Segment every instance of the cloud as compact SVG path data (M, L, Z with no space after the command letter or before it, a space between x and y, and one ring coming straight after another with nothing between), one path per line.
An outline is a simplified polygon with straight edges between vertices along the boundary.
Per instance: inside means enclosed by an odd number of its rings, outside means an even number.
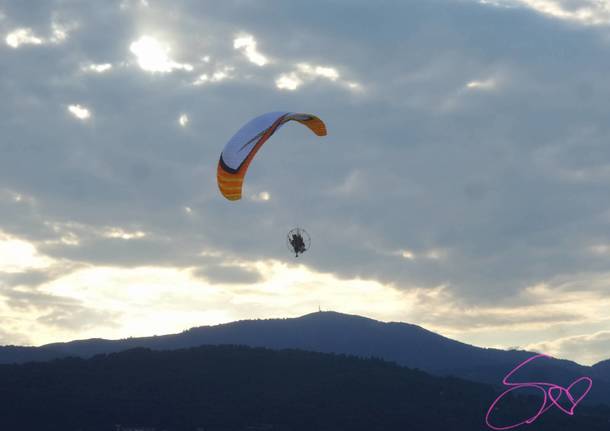
M494 88L496 86L496 82L492 79L486 79L488 80L480 81L475 80L467 83L466 86L469 89L478 89L482 90Z
M278 77L276 81L276 85L278 89L283 90L288 90L292 91L295 90L301 86L303 82L299 76L294 72L287 74L283 74Z
M286 90L293 91L297 89L306 82L311 82L321 78L332 82L336 82L353 91L358 91L362 90L361 84L342 80L338 71L334 68L329 66L313 65L306 63L298 63L293 71L281 74L275 81L276 87L281 90Z
M91 114L89 110L86 108L80 105L76 104L77 105L69 105L68 107L68 111L77 118L81 120L84 120L90 118Z
M0 280L8 286L19 286L36 287L52 279L53 277L53 271L32 269L28 268L27 270L19 272L10 272L4 271L0 276Z
M258 66L265 66L269 60L262 54L257 50L257 43L252 35L240 35L234 39L233 45L234 49L242 51L243 53L250 62L255 64Z
M112 64L108 63L104 63L102 64L90 64L81 68L85 71L100 73L104 73L112 69Z
M49 266L51 262L46 256L40 255L32 244L9 235L4 234L0 236L0 271L7 273L17 273L28 268L44 268Z
M290 2L270 1L273 17L255 2L227 1L203 10L187 0L175 2L46 2L34 10L17 1L3 4L0 88L4 97L0 107L0 227L14 248L5 250L4 292L19 292L2 304L1 316L15 322L5 334L42 334L35 341L76 336L129 336L248 317L294 315L322 307L421 324L467 341L485 345L526 345L609 330L601 306L607 306L610 208L605 191L609 171L607 110L610 90L605 72L610 65L605 27L603 6L590 2L494 2L511 7L495 7L478 2L416 1L382 9L367 1L315 4L298 12ZM221 147L249 118L275 110L316 113L327 123L329 135L318 140L306 128L291 124L276 132L250 165L241 202L224 201L214 180ZM285 246L285 234L296 225L307 228L313 245L297 266ZM29 301L52 302L55 296L72 299L45 310L19 306ZM82 332L69 331L70 314L85 325ZM99 330L85 322L80 307L91 311ZM20 29L30 29L14 36L15 48L6 43L6 36ZM33 288L50 297L23 296ZM349 303L355 292L366 292L364 299ZM226 283L232 276L252 284ZM363 22L380 30L363 33ZM53 272L58 265L69 268L68 273ZM169 302L172 311L158 313ZM200 255L205 250L221 258Z
M587 25L597 26L610 24L610 9L605 1L593 0L479 0L479 3L492 6L509 8L518 6L530 8L540 13L556 19Z
M7 45L13 48L17 48L21 45L28 44L32 44L36 45L44 43L42 39L34 35L31 29L27 28L22 28L13 31L6 36L5 40Z
M558 19L577 22L589 25L605 25L610 24L610 10L606 2L593 0L520 0L524 5L532 8L542 13Z
M105 232L104 231L104 236L108 238L118 238L122 239L127 240L137 239L146 237L146 233L141 231L127 231L121 228L115 227L110 227L112 228L107 228Z
M117 314L106 310L97 310L93 307L87 307L79 300L69 296L56 295L47 291L45 285L57 279L68 275L77 269L77 265L56 261L46 258L44 267L31 260L23 263L21 272L10 272L5 266L0 273L0 303L0 314L4 314L3 322L16 333L10 335L11 342L19 342L28 344L46 339L44 334L53 333L55 327L68 333L76 334L89 329L93 330L105 326L114 326ZM19 328L37 328L40 333L35 336L22 337L19 333ZM4 333L5 337L9 338L9 333Z
M193 66L187 63L180 63L176 62L169 57L170 49L168 45L150 36L145 35L130 44L129 48L132 53L136 56L138 64L144 71L166 73L175 70L180 70L193 71Z
M80 331L107 326L116 326L116 320L118 316L116 313L110 313L103 311L93 310L75 305L73 306L65 306L46 313L37 318L37 322L47 326L74 330L75 327Z
M251 285L262 281L263 279L262 275L254 269L235 265L228 265L209 265L195 270L193 274L197 277L205 280L210 283L233 284Z
M269 192L264 191L259 193L258 194L252 195L251 199L254 201L258 202L262 202L269 201L271 198L271 196Z
M49 27L46 31L47 37L42 36L31 27L20 27L14 28L7 33L5 37L5 42L10 48L17 49L24 45L53 45L60 44L67 40L70 33L78 28L78 23L73 21L66 20L58 18L57 14L52 14ZM0 21L7 17L0 12Z
M236 69L231 66L224 66L224 67L217 69L211 74L205 73L200 75L193 83L195 85L201 85L209 82L212 83L217 83L229 79L233 79L232 72Z
M608 358L608 345L610 342L610 331L600 331L592 334L584 334L531 344L525 347L530 350L546 353L556 357L564 358L579 357L583 363L591 365Z

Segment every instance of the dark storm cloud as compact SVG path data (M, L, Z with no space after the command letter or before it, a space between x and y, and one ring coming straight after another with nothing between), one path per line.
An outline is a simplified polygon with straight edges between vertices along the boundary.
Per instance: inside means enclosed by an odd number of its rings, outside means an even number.
M0 77L2 128L0 175L3 187L35 198L36 209L2 203L2 229L38 243L40 250L52 256L86 263L123 266L154 265L197 266L201 249L213 249L245 259L288 258L283 235L296 224L307 228L314 239L306 263L316 270L347 278L356 276L391 283L397 287L448 285L463 302L484 303L510 296L527 285L578 271L595 275L607 268L608 256L589 253L592 246L608 243L610 154L604 150L608 135L607 102L610 91L607 29L566 24L522 8L502 9L469 2L432 1L412 2L313 2L305 9L283 1L168 2L124 3L47 2L33 13L17 2L0 2L2 32L28 26L44 38L51 33L53 20L77 24L63 43L0 48ZM244 202L224 202L216 190L215 169L222 144L246 121L259 113L280 109L317 113L327 122L330 136L318 140L298 125L285 126L262 150L247 177ZM156 33L171 39L173 60L193 64L194 70L155 75L139 69L128 45L142 35ZM277 90L275 79L294 70L297 63L333 67L343 80L361 83L361 93L324 78L305 83L294 92ZM43 222L82 224L80 244L42 244L52 234ZM271 61L262 68L251 63L232 44L239 33L253 34L259 51ZM228 80L193 87L195 78L228 65L235 68ZM127 240L104 237L99 231L113 226L147 232L146 238ZM90 108L93 118L81 122L67 112L72 103ZM82 64L111 62L114 68L102 74L82 72ZM237 274L215 266L202 276L220 282ZM268 190L272 200L258 203L246 198ZM190 116L187 128L176 123L181 112ZM241 273L239 280L257 281L259 276ZM409 250L416 258L405 260L400 251Z

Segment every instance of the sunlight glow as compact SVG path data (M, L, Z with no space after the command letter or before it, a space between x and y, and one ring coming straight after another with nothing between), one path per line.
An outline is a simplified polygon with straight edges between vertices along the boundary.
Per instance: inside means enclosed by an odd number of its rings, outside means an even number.
M0 233L0 272L15 273L22 272L28 270L45 268L51 265L52 260L39 254L34 245L28 242L11 236L6 234Z
M189 121L189 117L185 114L181 114L178 120L178 121L180 125L181 126L185 128Z
M142 69L151 72L167 73L176 70L180 70L193 71L193 66L187 63L181 64L170 59L169 54L170 50L169 46L149 36L142 36L136 41L131 43L130 50L136 57L139 65Z
M20 28L8 34L5 39L7 45L13 48L17 48L21 45L30 44L38 45L43 43L43 39L36 37L30 28Z
M49 282L43 287L46 293L75 299L88 309L99 310L117 315L114 328L109 328L101 325L93 329L96 336L113 337L141 336L145 335L178 332L190 327L232 320L231 311L223 311L228 297L223 290L206 284L191 275L189 270L179 268L147 267L126 268L102 266L83 268ZM82 336L79 329L78 334Z
M68 108L69 112L77 118L83 120L89 119L91 115L89 110L86 108L82 106L77 104L78 105L69 105Z
M147 267L124 268L120 267L86 266L58 276L40 286L41 292L76 301L86 310L113 315L113 327L103 321L88 328L60 329L36 323L34 343L90 336L119 338L123 337L178 332L190 327L249 318L294 317L315 311L320 303L323 309L362 315L385 321L410 321L465 342L486 345L497 339L498 329L527 342L542 329L554 325L579 323L564 318L566 303L576 312L604 318L610 301L595 292L584 292L580 289L558 295L555 288L544 285L535 285L522 293L526 305L520 308L500 304L483 307L470 307L461 303L450 287L443 285L433 288L402 285L398 288L372 280L338 278L331 273L320 273L296 262L288 263L275 260L245 261L214 250L204 250L199 255L208 262L220 260L223 264L257 272L265 277L257 283L237 284L209 283L194 275L197 268ZM24 241L8 238L0 242L0 270L19 272L47 264L44 257L38 255L34 246ZM14 314L22 326L31 328L32 315L25 311ZM582 359L583 354L564 344L563 349ZM607 337L600 335L598 343L607 343ZM582 339L582 345L596 341Z

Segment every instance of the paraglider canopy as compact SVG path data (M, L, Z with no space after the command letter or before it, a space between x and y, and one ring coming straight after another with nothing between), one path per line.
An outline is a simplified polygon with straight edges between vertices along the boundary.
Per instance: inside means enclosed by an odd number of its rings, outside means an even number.
M241 199L243 181L248 168L256 153L261 147L281 126L289 121L296 121L306 126L314 133L319 136L326 136L326 125L317 117L311 114L284 112L271 112L255 118L244 125L227 143L221 153L217 170L217 182L221 193L227 200L237 200Z
M290 251L295 253L295 258L309 249L311 243L311 239L308 233L303 229L298 227L289 231L287 235L287 245Z

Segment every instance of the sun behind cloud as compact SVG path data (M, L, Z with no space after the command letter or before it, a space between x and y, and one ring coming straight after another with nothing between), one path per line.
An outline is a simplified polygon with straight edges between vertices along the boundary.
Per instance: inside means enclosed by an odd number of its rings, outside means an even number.
M170 47L166 44L150 36L144 35L137 40L131 43L129 48L132 53L136 56L138 64L144 71L166 73L176 70L180 70L193 71L193 65L186 63L179 63L173 60L169 57Z
M74 105L70 105L68 106L68 110L72 115L78 119L83 120L85 120L91 117L91 112L87 108L77 104Z

